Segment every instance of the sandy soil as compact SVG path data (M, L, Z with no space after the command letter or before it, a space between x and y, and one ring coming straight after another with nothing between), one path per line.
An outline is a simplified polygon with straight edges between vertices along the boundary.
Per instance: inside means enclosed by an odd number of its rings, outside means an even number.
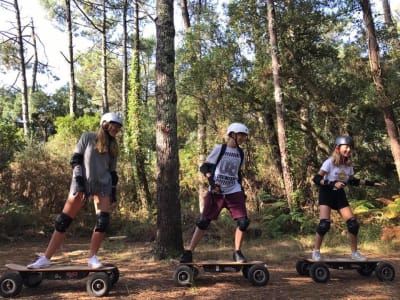
M177 262L171 261L153 261L150 250L152 245L144 243L134 243L126 241L107 241L99 254L103 262L113 263L119 267L120 279L104 299L227 299L348 299L356 300L361 299L381 300L386 299L400 299L399 279L400 275L400 257L395 253L381 257L394 265L397 276L394 281L382 282L373 274L369 277L360 276L355 270L330 270L331 279L326 283L317 283L307 276L300 276L296 271L295 266L298 258L298 254L289 255L284 258L268 259L269 255L262 255L260 249L268 249L269 245L259 245L254 251L257 255L256 259L265 259L270 276L268 284L262 287L256 287L243 277L241 272L233 273L207 273L201 272L192 287L179 287L174 284L173 277ZM67 299L92 299L86 291L86 279L77 280L45 280L36 288L23 288L17 299L48 299L52 300ZM26 264L34 259L35 253L39 253L44 250L45 242L19 242L15 243L0 243L0 271L2 275L6 270L3 264L10 263ZM76 264L86 263L87 241L71 241L67 241L61 250L54 258L54 263L67 264L72 263ZM231 250L222 249L217 255L229 255ZM369 253L369 258L378 258L373 253Z

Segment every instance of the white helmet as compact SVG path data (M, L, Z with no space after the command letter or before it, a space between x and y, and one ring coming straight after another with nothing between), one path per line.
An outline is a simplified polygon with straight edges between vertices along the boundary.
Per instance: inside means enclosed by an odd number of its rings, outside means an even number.
M107 113L105 113L101 118L100 123L100 127L103 123L104 122L111 122L116 123L122 126L123 126L123 123L121 117L115 113L111 112Z
M249 132L248 127L241 123L231 123L228 127L227 132L228 137L232 132L235 133L243 133L247 135L249 134Z

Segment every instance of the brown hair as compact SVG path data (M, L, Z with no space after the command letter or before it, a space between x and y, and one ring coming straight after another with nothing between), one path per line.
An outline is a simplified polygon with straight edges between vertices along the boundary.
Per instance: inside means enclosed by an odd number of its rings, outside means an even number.
M108 127L110 123L106 122L104 122L100 127L98 131L97 130L96 141L96 147L97 151L101 154L105 153L109 153L111 156L116 157L119 155L119 147L117 142L115 138L111 136L108 132Z
M353 161L352 161L351 157L347 158L342 157L339 152L339 151L336 150L336 147L332 154L333 164L336 166L342 165L351 166L353 165Z

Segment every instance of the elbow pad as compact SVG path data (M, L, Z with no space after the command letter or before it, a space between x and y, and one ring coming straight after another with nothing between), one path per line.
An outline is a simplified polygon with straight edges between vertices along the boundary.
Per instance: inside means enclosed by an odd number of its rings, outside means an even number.
M323 180L323 176L319 174L317 174L313 177L313 181L316 185L321 186L321 180Z
M349 180L348 183L353 186L359 186L360 184L360 179L354 178L353 178Z
M200 168L200 172L204 174L206 176L207 173L211 173L212 174L214 170L215 166L215 164L205 163L203 163Z
M73 168L78 165L83 165L83 155L78 153L74 153L70 160L70 164L72 168Z

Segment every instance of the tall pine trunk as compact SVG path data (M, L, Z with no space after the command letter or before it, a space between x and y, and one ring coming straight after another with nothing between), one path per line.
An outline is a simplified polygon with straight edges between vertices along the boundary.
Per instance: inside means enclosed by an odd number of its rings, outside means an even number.
M67 27L68 43L68 59L70 76L69 81L69 107L70 115L75 116L77 111L76 94L74 60L73 36L72 30L71 7L70 0L65 0L66 16Z
M181 223L181 208L179 198L179 163L177 137L177 120L176 116L177 108L177 99L174 74L175 58L174 39L175 37L173 1L167 0L157 0L156 38L157 42L156 51L156 86L155 90L156 96L156 139L157 161L157 231L156 244L154 249L156 257L162 259L172 255L176 255L183 250L183 245Z
M278 53L277 36L275 28L275 12L273 0L267 0L268 12L268 27L270 42L273 75L274 95L276 106L278 140L281 159L282 172L287 200L289 208L293 207L291 199L293 191L293 181L290 172L289 161L287 153L285 125L283 113L283 105L282 92L280 82L279 67L280 69Z
M398 177L400 180L400 156L399 133L391 101L387 94L385 89L379 55L379 46L377 42L375 27L370 4L369 0L361 0L360 3L362 8L364 24L366 28L368 36L368 44L370 67L376 90L380 98L378 104L383 114L385 122L392 154L395 162Z

